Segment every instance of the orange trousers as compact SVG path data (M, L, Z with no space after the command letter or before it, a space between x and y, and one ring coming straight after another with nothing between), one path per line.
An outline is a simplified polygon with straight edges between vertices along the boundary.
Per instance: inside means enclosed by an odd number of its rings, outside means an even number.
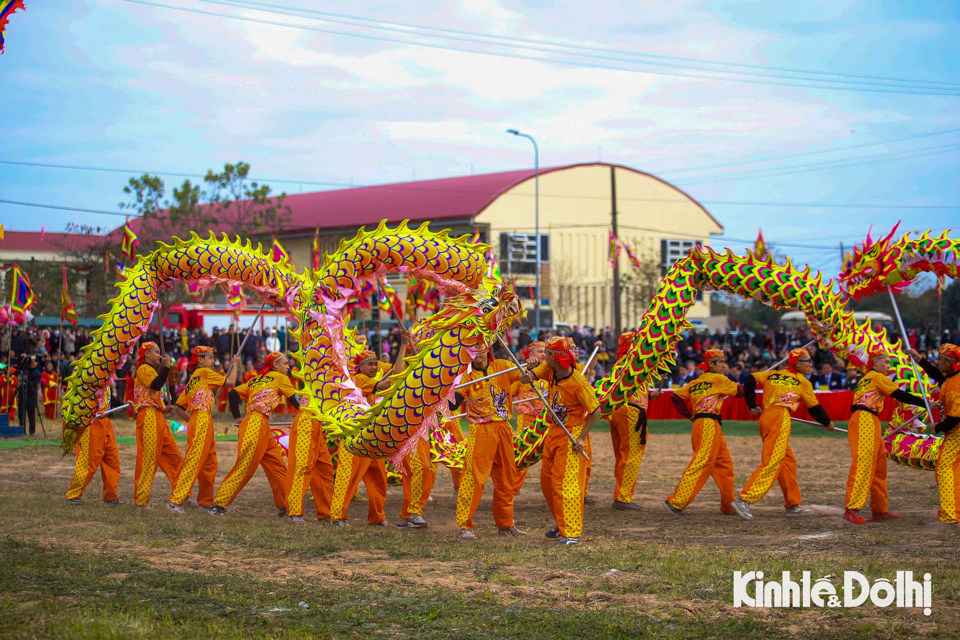
M162 470L170 482L172 488L176 486L178 478L178 471L182 462L182 458L165 417L162 411L151 407L143 407L136 414L136 425L137 456L134 481L135 485L134 502L138 507L149 504L153 481L158 467Z
M218 465L214 435L214 429L211 412L206 411L193 411L189 419L187 429L188 445L178 472L178 479L169 499L173 504L182 504L189 496L195 482L199 481L199 485L197 502L204 507L212 506L214 497L214 488Z
M338 455L338 463L333 488L333 495L331 505L331 518L336 521L348 519L348 508L362 480L368 495L368 523L378 524L386 520L385 510L387 483L386 465L384 459L371 459L354 455L341 446Z
M615 488L613 496L614 501L626 503L633 501L639 470L645 450L645 445L640 443L642 433L634 428L639 415L639 410L631 405L619 407L610 417L610 431L615 460Z
M271 488L275 505L279 510L287 507L284 486L286 471L286 465L283 459L282 450L270 430L269 423L269 416L255 412L249 412L241 422L238 434L239 447L236 462L222 482L214 499L214 504L225 507L232 503L243 488L255 474L258 466L262 466Z
M583 456L573 451L571 441L561 428L551 425L545 435L541 471L541 489L561 535L565 537L580 537L583 526L583 505L586 491L588 463ZM569 429L575 438L583 431L583 424Z
M689 505L702 488L708 478L712 476L720 489L721 499L721 510L725 513L733 513L732 503L735 498L733 463L719 424L716 420L708 418L697 418L693 424L691 438L694 454L675 490L667 499L670 504L680 510Z
M112 501L119 497L117 488L121 471L117 443L113 426L109 418L101 418L92 421L90 425L81 435L77 443L76 454L76 470L66 495L67 499L81 498L86 487L100 468L103 485L103 501Z
M320 423L304 412L298 412L291 426L288 448L285 484L287 511L288 516L303 516L304 500L308 485L312 492L318 520L330 518L334 478L334 469L329 451L326 445L326 438Z
M960 504L960 485L957 481L957 477L960 473L960 428L955 428L944 436L936 467L936 477L940 502L938 514L940 520L945 523L953 523L960 522L960 514L957 509Z
M869 493L871 500L871 511L876 514L888 512L888 500L886 483L887 473L887 462L886 453L881 434L881 425L878 417L866 411L855 411L851 417L848 426L848 441L851 449L852 461L847 483L845 505L847 509L858 510L863 509Z
M788 508L801 504L801 493L797 479L797 461L789 442L791 431L791 413L786 407L774 405L764 410L759 419L759 432L763 442L762 447L761 462L751 475L740 493L740 497L748 503L756 503L764 497L773 485L774 480L778 481L784 496L784 507Z
M494 486L493 501L493 513L496 526L501 529L514 526L514 479L517 473L515 459L512 428L509 422L497 421L470 425L468 433L463 472L457 498L456 519L461 529L472 529L476 526L473 518L483 494L487 479L492 477Z
M402 482L404 497L400 515L400 519L409 519L411 514L423 515L423 510L427 503L437 474L437 467L431 462L429 443L421 438L415 450L406 456L403 461L404 474L402 476Z

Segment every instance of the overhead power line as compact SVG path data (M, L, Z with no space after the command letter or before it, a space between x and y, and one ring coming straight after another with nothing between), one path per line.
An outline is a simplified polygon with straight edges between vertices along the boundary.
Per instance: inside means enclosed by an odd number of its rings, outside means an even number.
M209 3L268 12L286 12L285 15L312 16L317 20L354 26L362 26L405 33L415 33L424 32L467 37L488 41L549 47L561 51L572 51L618 55L637 59L687 63L699 69L729 69L759 71L764 73L779 72L829 79L842 79L846 81L869 81L960 89L960 83L921 80L829 72L763 65L706 60L676 56L627 51L537 39L480 33L433 26L382 20L367 17L280 5L250 0L198 0Z
M697 200L701 205L734 206L790 207L800 208L881 209L953 210L960 209L960 205L897 203L827 203L805 202L778 202L739 200ZM327 181L288 179L260 178L252 177L248 180L263 183L271 182L318 185L348 188L367 188L394 189L398 191L417 191L443 193L478 194L491 195L489 191L462 189L445 189L437 187L422 187L412 184L356 185ZM183 177L203 177L203 175L186 172L166 171L157 171L32 162L0 159L0 164L45 168L113 173L163 175ZM690 200L683 199L619 197L618 200L667 204L690 204ZM604 195L593 196L587 195L552 195L548 193L540 193L541 198L581 199L588 200L608 200L610 196ZM510 194L519 197L533 197L533 194Z
M679 180L677 184L684 187L695 185L773 177L833 169L846 168L891 161L925 157L960 151L960 142L947 145L867 156L842 160L827 161L790 167L763 169L739 173L723 174L707 179L694 179L690 181Z
M960 132L960 128L941 131L883 141L872 142L842 147L777 156L771 156L754 160L744 160L713 165L705 165L697 167L690 167L664 171L663 175L672 177L682 173L698 172L727 167L775 162L802 157L827 154L875 146L879 146L956 133Z
M401 32L421 39L408 39L361 33L262 19L157 3L144 0L124 0L131 3L178 11L242 21L352 37L375 41L533 61L591 68L637 72L704 80L724 81L815 89L831 89L875 93L887 93L955 97L960 96L960 89L951 88L945 83L935 83L941 87L919 86L915 80L898 85L880 83L870 88L851 81L846 84L833 84L839 80L792 78L788 80L775 80L772 73L769 78L753 78L746 72L728 72L706 69L695 69L689 72L663 68L671 67L683 69L683 65L634 60L615 56L592 55L588 56L571 52L559 52L535 45L511 45L514 49L536 52L542 55L537 55L497 50L472 48L449 44L423 41L427 34ZM302 9L295 12L276 9L269 10L251 6L241 6L217 2L215 3L232 7L303 18ZM541 54L557 56L556 54L588 59L572 60L554 57L545 57ZM465 41L463 37L441 37L445 40ZM471 42L470 44L504 46L488 42ZM601 62L590 62L589 59L597 59Z

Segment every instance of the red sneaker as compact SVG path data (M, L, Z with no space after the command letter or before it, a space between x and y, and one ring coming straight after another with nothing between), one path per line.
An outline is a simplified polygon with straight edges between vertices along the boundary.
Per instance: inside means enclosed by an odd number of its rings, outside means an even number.
M847 509L843 516L844 519L854 524L862 524L866 523L866 520L858 514L857 510Z
M898 519L901 517L899 515L888 511L881 513L876 513L872 514L871 519L872 522L880 522L885 520L894 519Z

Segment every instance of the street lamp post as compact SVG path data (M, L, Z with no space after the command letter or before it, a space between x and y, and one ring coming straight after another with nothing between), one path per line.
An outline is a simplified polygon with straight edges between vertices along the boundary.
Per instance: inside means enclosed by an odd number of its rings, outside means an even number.
M541 261L541 240L539 232L539 151L537 143L534 137L528 134L519 131L515 129L511 129L506 132L516 136L525 138L531 141L534 147L535 159L535 227L536 249L535 280L535 321L537 336L538 340L541 332L540 311L540 302L541 296L540 283Z

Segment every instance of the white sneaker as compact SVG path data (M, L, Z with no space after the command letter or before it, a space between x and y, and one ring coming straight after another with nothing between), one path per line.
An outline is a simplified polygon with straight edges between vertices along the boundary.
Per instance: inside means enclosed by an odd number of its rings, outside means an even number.
M799 505L792 506L794 507L785 508L785 514L788 516L806 516L814 514L813 510L807 509Z
M167 509L172 512L179 513L184 513L185 511L183 506L172 502L167 502Z
M746 520L751 521L755 518L750 511L750 504L741 498L737 498L732 504L732 506L737 513L739 515Z
M468 529L461 529L459 533L457 534L457 538L461 540L476 540L477 536L472 530Z

